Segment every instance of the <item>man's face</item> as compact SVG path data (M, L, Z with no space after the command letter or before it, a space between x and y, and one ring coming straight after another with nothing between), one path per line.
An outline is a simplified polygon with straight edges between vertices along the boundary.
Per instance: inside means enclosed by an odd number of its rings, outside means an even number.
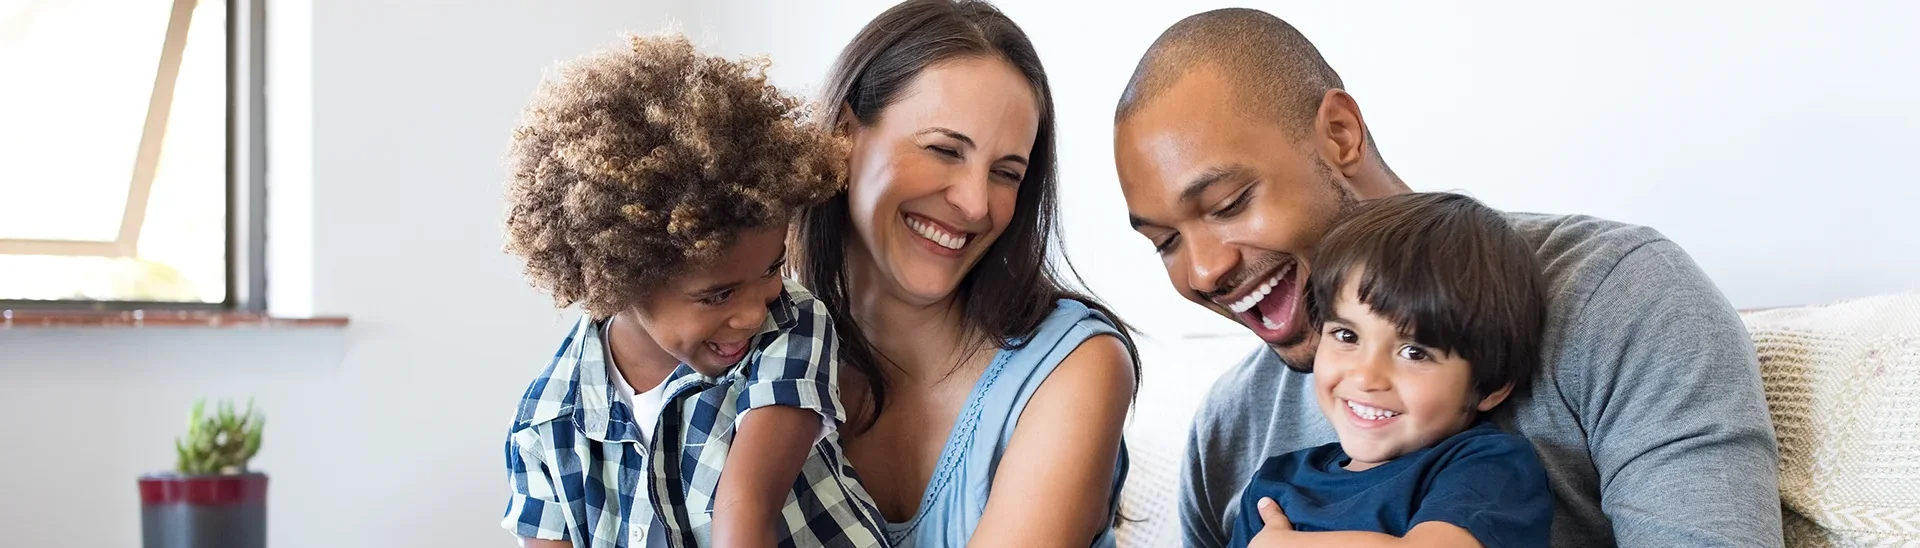
M1311 368L1318 334L1307 328L1304 294L1311 250L1353 202L1352 194L1317 152L1315 136L1295 142L1278 120L1253 118L1233 107L1230 84L1209 67L1196 68L1116 126L1115 149L1118 173L1134 229L1153 243L1176 290L1190 300L1246 326L1295 368Z

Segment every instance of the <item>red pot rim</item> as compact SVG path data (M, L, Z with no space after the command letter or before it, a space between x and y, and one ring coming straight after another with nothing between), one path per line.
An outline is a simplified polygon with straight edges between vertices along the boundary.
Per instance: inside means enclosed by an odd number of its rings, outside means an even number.
M168 504L219 505L229 504L266 503L268 476L261 474L240 474L235 475L185 476L170 476L166 475L146 476L139 479L139 487L143 505Z

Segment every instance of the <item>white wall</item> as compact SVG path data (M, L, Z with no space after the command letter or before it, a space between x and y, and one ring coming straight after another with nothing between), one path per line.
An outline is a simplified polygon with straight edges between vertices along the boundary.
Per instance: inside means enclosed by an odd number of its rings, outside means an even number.
M0 331L0 487L0 522L9 546L138 546L137 474L172 467L172 438L182 431L188 403L197 396L256 397L269 416L265 448L254 464L270 474L270 539L272 546L508 546L513 541L496 525L506 503L502 443L518 397L564 333L564 318L521 282L515 261L500 252L502 155L512 124L542 73L554 61L612 43L621 29L651 30L692 12L684 2L566 1L562 2L321 0L308 3L271 0L279 38L310 36L310 52L284 44L275 55L309 56L274 65L286 71L310 62L310 88L277 92L310 101L310 120L276 109L283 145L287 127L309 126L310 205L275 203L283 218L311 213L311 233L293 238L311 243L311 262L292 261L288 283L310 283L312 309L353 318L347 330L248 331L152 330ZM300 76L277 73L276 86L299 85ZM297 153L277 168L289 172L302 165Z

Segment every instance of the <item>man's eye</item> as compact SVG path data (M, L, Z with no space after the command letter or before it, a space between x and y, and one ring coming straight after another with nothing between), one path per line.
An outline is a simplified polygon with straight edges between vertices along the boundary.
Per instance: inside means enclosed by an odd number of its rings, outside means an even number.
M1164 255L1171 252L1178 240L1178 235L1174 234L1167 237L1161 241L1155 244L1154 248L1157 253Z
M1413 361L1427 361L1430 357L1430 353L1426 350L1417 346L1410 345L1406 345L1401 347L1399 354L1401 358Z
M1229 203L1215 212L1215 217L1230 217L1244 210L1250 200L1251 188L1243 191L1239 194Z
M1357 334L1350 330L1345 328L1335 328L1329 332L1329 336L1338 342L1346 344L1352 344L1358 341Z

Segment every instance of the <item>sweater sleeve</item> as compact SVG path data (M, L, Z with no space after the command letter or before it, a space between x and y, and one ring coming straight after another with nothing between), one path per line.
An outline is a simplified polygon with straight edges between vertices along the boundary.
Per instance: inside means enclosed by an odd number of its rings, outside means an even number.
M1675 243L1657 239L1626 254L1599 283L1570 328L1558 367L1581 376L1569 396L1585 432L1600 485L1601 504L1620 546L1694 546L1761 547L1782 545L1777 473L1778 454L1753 347L1736 312L1705 275Z

